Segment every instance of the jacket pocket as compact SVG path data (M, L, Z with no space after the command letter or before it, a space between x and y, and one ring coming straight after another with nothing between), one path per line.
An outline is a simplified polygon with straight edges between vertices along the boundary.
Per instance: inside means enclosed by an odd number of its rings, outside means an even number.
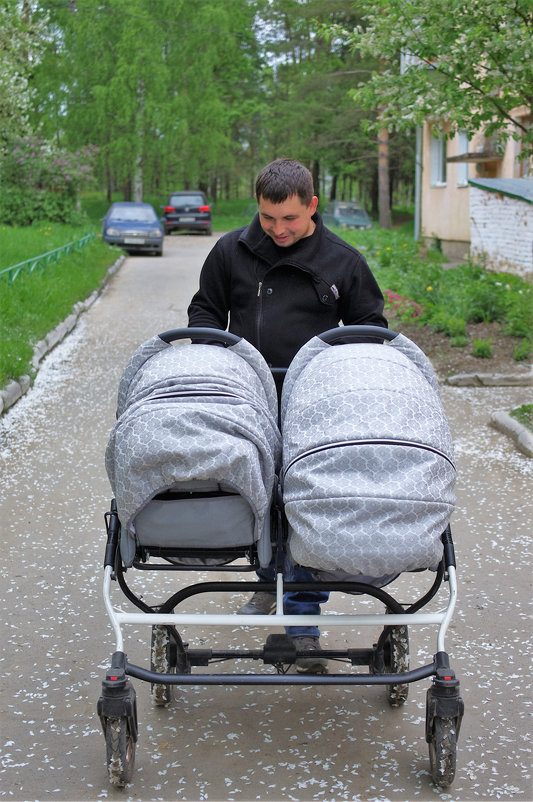
M314 279L314 287L320 302L326 306L334 306L338 299L338 290L336 294L333 287L328 285L326 281L322 279Z

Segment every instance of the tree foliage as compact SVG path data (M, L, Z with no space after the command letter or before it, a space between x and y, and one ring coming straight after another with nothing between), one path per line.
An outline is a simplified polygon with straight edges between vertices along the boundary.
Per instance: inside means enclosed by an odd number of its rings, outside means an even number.
M362 19L352 0L308 0L302 4L286 0L270 0L263 12L265 27L262 42L266 52L268 70L265 76L265 85L269 100L266 118L269 156L294 155L306 163L313 171L317 188L326 175L331 178L328 188L329 196L350 198L356 195L373 209L377 211L377 165L378 153L377 134L370 129L376 113L354 102L350 94L355 81L369 79L378 62L373 56L363 57L339 41L324 35L323 29L335 23L354 27ZM408 145L406 135L398 135L391 146L393 162L392 178L396 185L413 175L413 147Z
M472 134L483 129L487 137L496 136L502 141L511 135L522 140L526 152L532 153L533 136L530 119L525 112L530 111L533 98L533 8L530 0L392 0L381 2L360 0L356 6L365 16L364 23L351 27L335 26L332 33L357 52L374 55L382 61L369 82L359 84L354 94L357 101L368 107L380 109L379 120L388 127L403 131L429 119L446 134L460 129Z
M32 84L32 74L44 48L45 20L42 15L32 13L28 7L15 0L4 0L0 9L0 130L1 144L5 145L11 137L29 132L29 117L34 91Z
M220 191L230 197L240 193L251 194L258 169L269 160L284 154L300 159L312 169L322 198L357 196L377 210L377 133L372 127L378 116L376 108L367 108L350 94L355 84L368 81L380 64L376 53L357 51L348 42L326 36L318 23L352 32L363 24L359 4L348 0L105 0L6 0L11 27L9 37L0 36L0 47L11 46L10 62L20 90L4 108L13 110L14 133L31 133L54 149L75 153L89 144L98 148L97 177L109 196L118 191L127 199L139 199L145 194L164 196L171 190L196 186L207 191L213 200ZM391 187L413 182L413 143L411 135L397 132L390 139ZM30 43L23 37L31 32L36 55L29 57Z
M148 180L151 187L169 189L167 175L180 184L201 179L207 183L212 171L231 166L237 118L243 113L242 106L251 102L248 87L257 73L253 29L253 5L245 0L110 0L104 4L98 0L87 0L50 9L56 32L41 70L43 88L35 118L47 118L48 130L66 138L71 147L90 141L101 149L101 166L109 191L120 186L128 197L142 191L142 181Z

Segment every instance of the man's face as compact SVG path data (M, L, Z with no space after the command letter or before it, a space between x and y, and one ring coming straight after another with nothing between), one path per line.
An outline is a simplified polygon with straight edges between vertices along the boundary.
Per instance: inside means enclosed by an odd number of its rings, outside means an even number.
M273 203L260 196L258 200L259 219L262 228L266 234L272 238L276 245L283 247L291 246L303 238L311 235L315 228L315 223L311 219L317 208L318 198L314 195L309 206L304 205L298 195L293 195L281 203Z

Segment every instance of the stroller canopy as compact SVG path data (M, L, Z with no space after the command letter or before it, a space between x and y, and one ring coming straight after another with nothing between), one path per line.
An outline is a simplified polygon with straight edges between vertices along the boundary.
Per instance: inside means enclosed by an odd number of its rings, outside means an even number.
M331 346L314 337L297 354L287 373L282 398L283 464L283 497L290 528L289 549L295 563L342 578L375 578L385 583L401 572L437 567L442 555L441 535L447 526L455 502L454 491L455 473L451 435L439 397L437 380L424 352L401 334L388 344L358 343Z
M117 503L118 514L123 528L134 534L136 517L154 496L177 484L194 480L214 480L242 495L254 511L257 540L269 509L276 471L280 456L280 437L277 425L277 403L275 386L270 371L259 352L243 339L228 349L207 344L169 344L156 336L139 348L130 359L119 384L117 421L111 432L106 451L106 468Z

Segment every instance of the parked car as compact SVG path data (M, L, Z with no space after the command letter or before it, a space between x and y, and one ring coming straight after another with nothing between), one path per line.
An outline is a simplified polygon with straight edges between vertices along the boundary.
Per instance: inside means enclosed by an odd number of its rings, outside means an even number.
M201 232L207 235L212 234L212 223L210 206L204 193L200 191L178 191L171 194L167 205L164 208L164 216L162 220L167 235L174 231L192 231Z
M368 229L372 228L372 221L362 206L358 202L336 201L331 201L325 208L322 217L326 226L337 226L342 228L357 229Z
M104 240L110 244L119 246L128 252L143 251L151 251L161 257L163 250L164 230L154 209L150 204L133 202L114 202L103 219L102 235Z

